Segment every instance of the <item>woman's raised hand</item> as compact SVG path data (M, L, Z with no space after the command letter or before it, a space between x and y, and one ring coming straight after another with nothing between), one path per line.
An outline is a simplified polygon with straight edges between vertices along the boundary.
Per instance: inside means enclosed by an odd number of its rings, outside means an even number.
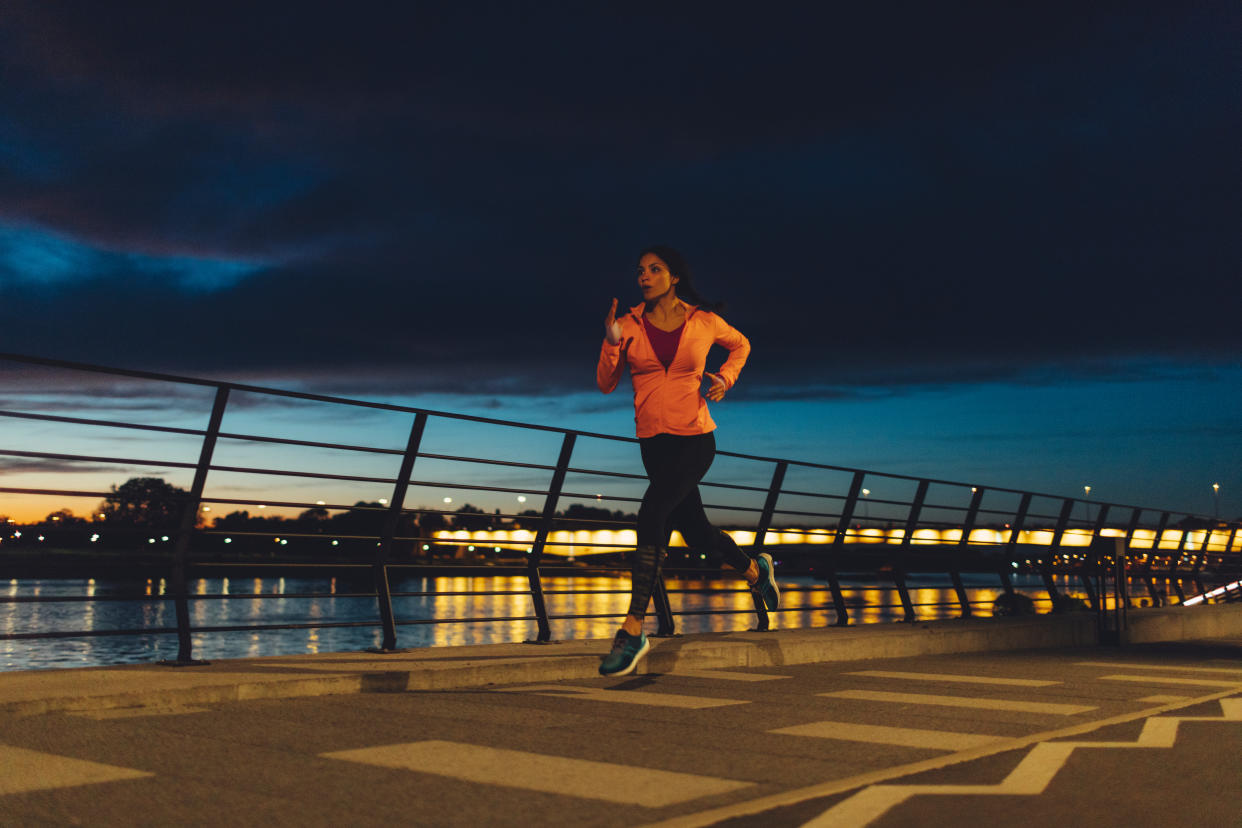
M712 401L719 401L724 398L727 388L725 381L721 375L704 371L705 375L711 380L712 384L707 391L705 396Z
M616 319L616 311L618 300L613 297L605 322L606 337L610 345L615 345L619 343L621 338L621 325Z

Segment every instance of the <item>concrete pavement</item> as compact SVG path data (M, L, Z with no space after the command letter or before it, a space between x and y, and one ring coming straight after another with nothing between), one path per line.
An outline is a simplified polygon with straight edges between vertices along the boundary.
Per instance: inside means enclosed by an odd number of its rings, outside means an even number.
M385 654L349 653L229 662L189 668L151 666L0 674L0 824L174 824L665 825L986 825L1042 817L1065 824L1236 825L1242 758L1242 633L1115 647L1095 647L1093 615L692 636L657 641L638 675L604 680L595 671L606 642L470 647ZM1208 607L1200 622L1229 629L1242 614L1230 607ZM1186 615L1166 614L1159 628L1187 635Z

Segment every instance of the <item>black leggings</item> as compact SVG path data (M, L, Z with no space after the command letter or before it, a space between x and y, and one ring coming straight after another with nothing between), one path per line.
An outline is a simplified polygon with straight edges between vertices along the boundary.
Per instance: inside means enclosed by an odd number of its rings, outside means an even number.
M649 481L638 515L637 532L638 549L633 562L632 594L629 615L643 619L659 574L662 552L673 530L680 532L689 547L707 552L717 551L731 567L745 572L752 560L727 534L715 528L707 518L697 486L711 466L715 451L714 433L689 436L662 434L640 439L641 456Z

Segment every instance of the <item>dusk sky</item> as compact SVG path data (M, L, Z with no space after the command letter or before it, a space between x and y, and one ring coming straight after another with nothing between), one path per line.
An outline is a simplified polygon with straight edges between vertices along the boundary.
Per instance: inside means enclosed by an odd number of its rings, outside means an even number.
M0 351L239 381L632 436L628 380L610 397L594 389L594 369L609 300L637 304L636 255L647 244L669 243L687 254L703 295L726 302L725 318L749 337L754 351L736 387L713 409L720 449L1076 496L1089 483L1093 499L1212 514L1216 482L1222 518L1242 515L1242 8L1236 2L828 3L51 3L6 1L0 14ZM75 383L20 374L0 362L0 409L68 411L91 407ZM4 477L31 485L47 465L0 457ZM0 422L0 448L24 449L32 435ZM0 494L0 514L20 511L17 498Z

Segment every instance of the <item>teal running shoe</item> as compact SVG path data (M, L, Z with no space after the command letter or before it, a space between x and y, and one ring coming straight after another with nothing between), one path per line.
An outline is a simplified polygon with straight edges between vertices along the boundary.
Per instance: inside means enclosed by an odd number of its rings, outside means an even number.
M639 660L649 651L649 641L643 632L636 636L631 636L623 630L619 630L614 639L611 651L604 658L599 668L599 674L606 676L622 676L631 673L635 668Z
M767 611L771 612L777 610L779 603L779 590L775 581L773 560L767 552L760 554L756 559L756 564L759 571L758 579L751 589L761 597Z

